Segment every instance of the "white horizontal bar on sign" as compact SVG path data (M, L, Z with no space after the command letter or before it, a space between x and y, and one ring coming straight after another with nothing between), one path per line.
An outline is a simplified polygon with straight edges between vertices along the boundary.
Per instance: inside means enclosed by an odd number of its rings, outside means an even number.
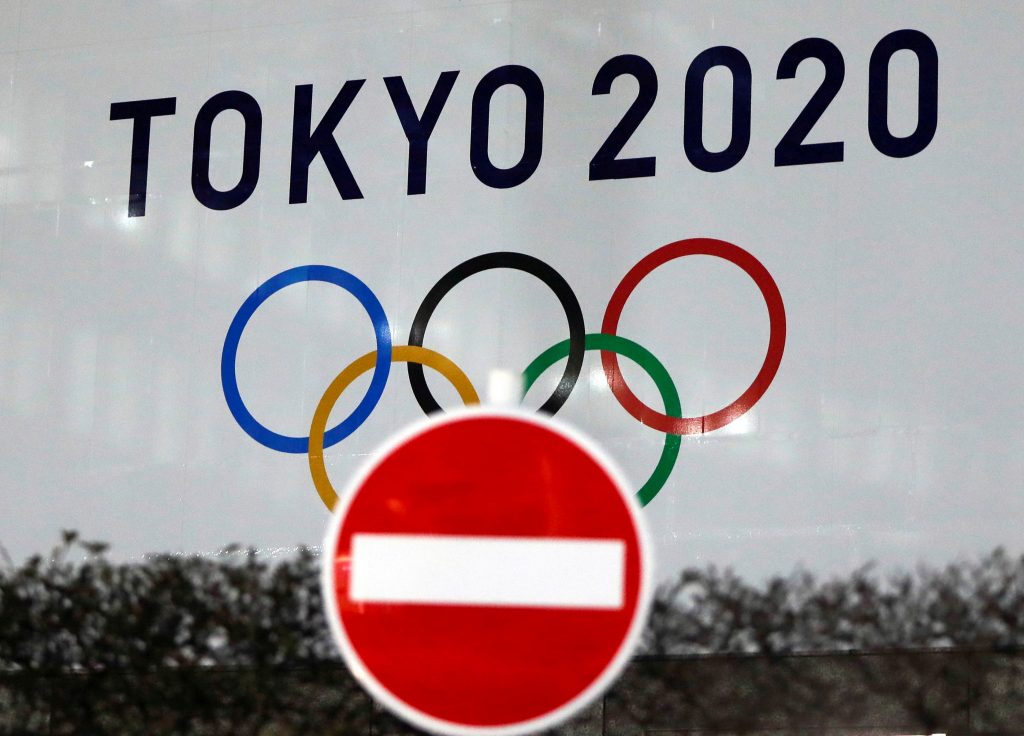
M624 606L625 546L621 539L605 539L397 534L366 534L353 535L350 574L350 597L355 602L597 609L618 609Z

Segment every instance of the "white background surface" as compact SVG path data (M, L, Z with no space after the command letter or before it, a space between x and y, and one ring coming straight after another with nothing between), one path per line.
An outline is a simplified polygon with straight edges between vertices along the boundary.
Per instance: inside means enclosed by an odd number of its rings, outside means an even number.
M944 561L1005 546L1021 551L1024 395L1021 374L1024 259L1020 253L1022 12L1016 3L929 4L875 3L308 2L7 2L0 3L0 541L16 557L50 548L62 527L111 542L121 558L166 551L211 553L233 541L270 551L319 542L328 516L311 486L305 456L274 453L245 436L227 411L218 376L225 331L239 305L258 284L285 268L319 262L352 271L376 292L402 345L419 302L438 278L466 258L496 250L519 250L547 260L574 286L590 331L597 331L613 288L636 261L665 242L701 236L725 239L753 253L772 273L786 302L789 334L781 369L765 397L743 421L702 437L686 437L671 481L644 511L652 525L661 578L686 564L729 564L752 576L789 571L796 563L827 573L878 559L884 566ZM645 280L626 306L619 332L650 349L673 374L687 415L714 410L735 398L757 373L767 340L767 314L753 282L725 262L700 257L671 262ZM353 298L331 286L290 287L267 301L247 327L239 352L239 384L250 409L264 424L286 434L306 434L312 411L331 377L374 345L368 319ZM463 282L441 303L428 327L426 345L451 357L483 392L492 368L519 370L567 332L558 303L541 283L519 272L490 271ZM932 38L940 55L938 131L929 147L909 159L886 158L873 147L867 133L867 61L878 39L899 28L916 28ZM543 161L531 179L514 189L494 190L477 181L469 165L470 101L479 78L504 63L530 66L546 88ZM700 51L722 43L742 50L753 70L752 135L744 160L724 173L702 173L688 162L681 147L685 69ZM233 211L209 211L191 194L190 177L194 114L212 95L235 88L255 96L263 112L262 167L254 196ZM319 159L312 164L307 204L287 203L294 86L314 84L314 124L347 79L368 79L335 134L365 198L342 201ZM778 61L788 46L810 35L830 39L845 56L846 82L808 139L845 141L844 162L775 168L773 148L821 81L820 64L806 61L793 80L775 80ZM659 72L659 97L623 155L657 155L656 177L590 183L587 163L635 96L633 82L619 79L609 96L591 96L593 78L605 60L622 53L642 54ZM656 462L663 436L632 420L606 388L598 356L589 353L580 382L560 416L600 441L638 486ZM443 70L461 71L430 141L426 194L405 195L407 143L381 77L402 75L419 110ZM358 432L328 452L328 465L337 486L384 437L421 415L399 364L377 409ZM153 121L147 215L126 217L132 122L109 120L111 102L176 96L178 114ZM522 98L506 88L494 97L491 150L496 164L514 163L521 148ZM212 181L227 189L240 175L241 119L226 112L213 127ZM905 134L916 119L914 57L895 56L891 68L890 127ZM707 75L705 143L714 150L727 142L730 86L720 69ZM334 421L349 411L369 381L365 377L341 398ZM539 406L560 372L553 368L526 401ZM626 373L644 400L659 401L639 370ZM443 405L459 401L441 378L427 376Z

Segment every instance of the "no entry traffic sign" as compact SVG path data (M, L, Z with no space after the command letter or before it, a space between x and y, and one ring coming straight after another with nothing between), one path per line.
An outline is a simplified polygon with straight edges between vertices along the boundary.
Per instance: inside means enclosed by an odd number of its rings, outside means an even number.
M588 440L560 424L521 413L467 410L422 422L394 439L357 475L341 498L324 542L324 598L335 639L355 676L376 698L416 726L444 734L524 734L551 727L579 710L609 686L632 652L646 618L651 591L650 551L638 506L613 466Z

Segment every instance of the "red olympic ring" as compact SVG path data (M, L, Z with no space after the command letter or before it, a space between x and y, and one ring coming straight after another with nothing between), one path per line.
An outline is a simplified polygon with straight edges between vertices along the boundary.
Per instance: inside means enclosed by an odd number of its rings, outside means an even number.
M620 404L637 420L662 432L680 435L703 434L723 427L749 411L765 393L776 375L782 359L786 337L786 322L785 309L779 289L767 269L752 255L734 244L711 238L694 238L681 240L662 246L639 261L625 276L616 288L607 306L602 325L602 333L615 335L624 304L640 281L658 267L671 260L690 255L708 255L722 258L740 267L755 281L767 305L770 324L769 344L763 364L750 386L733 402L716 411L697 417L671 417L646 405L628 387L622 375L616 353L602 350L602 363L608 384Z

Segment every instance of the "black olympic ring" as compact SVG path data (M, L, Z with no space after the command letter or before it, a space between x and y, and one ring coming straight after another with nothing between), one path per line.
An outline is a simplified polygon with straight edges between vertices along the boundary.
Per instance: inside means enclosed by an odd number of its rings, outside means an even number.
M488 269L505 268L520 270L535 276L551 289L561 304L567 318L569 327L569 352L566 366L559 383L551 395L538 410L553 415L561 408L568 399L581 373L586 346L586 334L582 309L568 282L551 266L535 257L515 252L493 252L471 258L450 270L428 291L413 320L408 341L409 345L422 347L428 322L439 303L453 287L468 277ZM413 393L422 410L427 414L441 411L441 407L432 395L426 382L422 365L410 362L407 368Z

